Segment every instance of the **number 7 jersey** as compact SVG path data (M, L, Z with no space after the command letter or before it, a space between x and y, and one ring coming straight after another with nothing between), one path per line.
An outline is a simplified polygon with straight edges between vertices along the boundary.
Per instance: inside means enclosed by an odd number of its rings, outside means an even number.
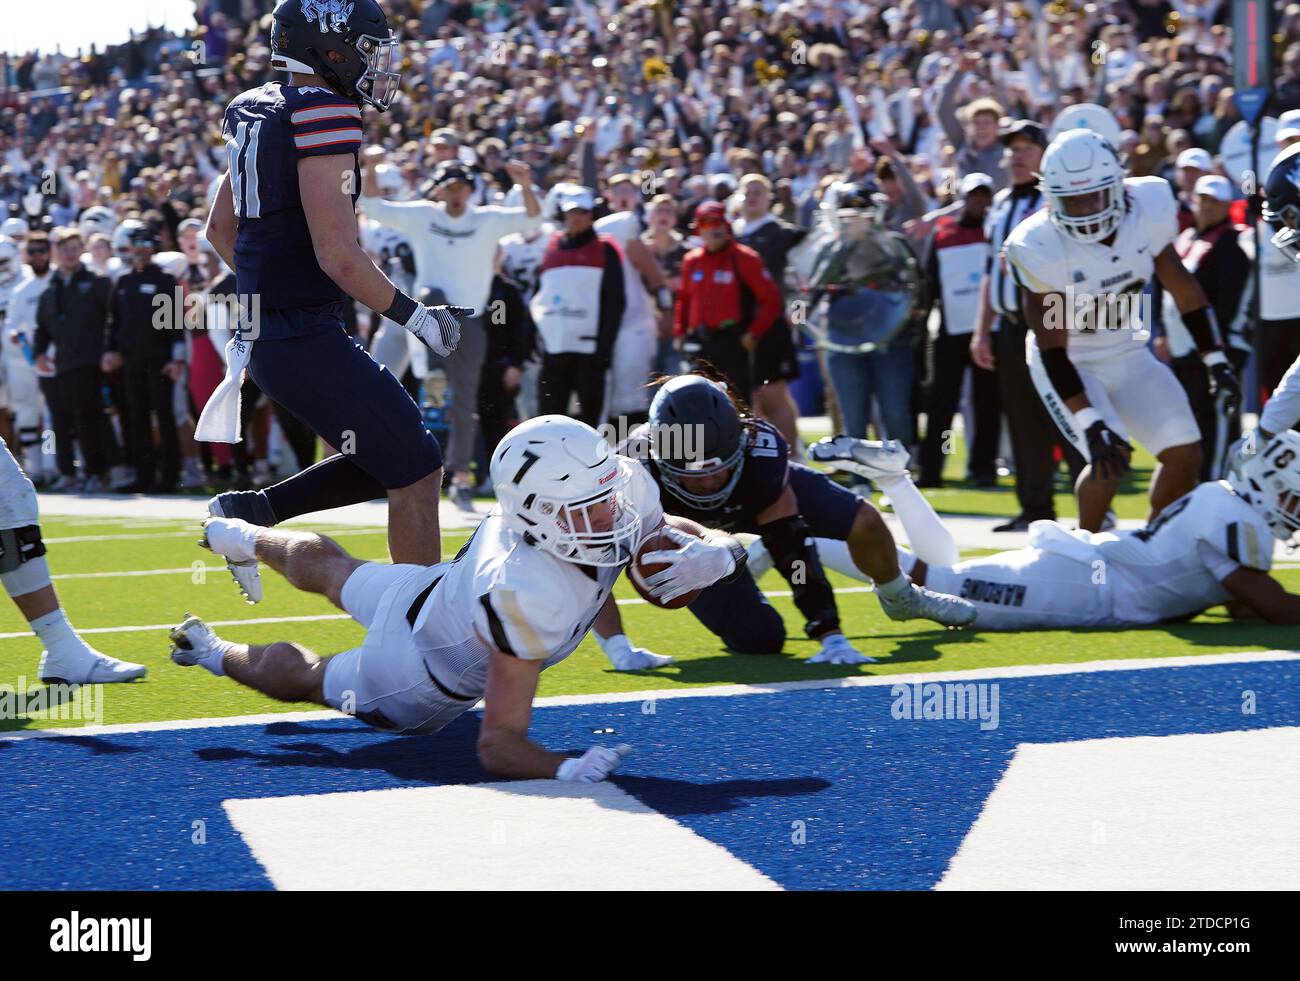
M361 110L355 102L324 88L271 82L235 97L226 110L222 129L228 152L230 181L238 227L235 251L237 286L240 296L259 296L262 307L269 309L317 307L343 300L346 294L324 273L317 260L300 194L298 162L309 156L352 155L351 187L339 187L340 192L350 193L355 203L361 183L356 158L362 142Z

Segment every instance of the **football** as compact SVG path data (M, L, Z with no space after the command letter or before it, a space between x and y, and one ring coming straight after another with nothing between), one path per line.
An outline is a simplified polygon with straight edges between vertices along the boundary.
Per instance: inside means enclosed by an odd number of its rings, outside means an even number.
M664 563L645 563L642 557L648 553L661 550L675 550L680 547L674 539L660 531L656 531L643 540L637 549L635 557L628 567L628 576L639 595L649 603L662 608L675 609L687 606L699 596L700 590L692 591L665 603L650 595L648 588L644 584L644 579L666 567ZM686 529L677 529L686 534L694 534Z

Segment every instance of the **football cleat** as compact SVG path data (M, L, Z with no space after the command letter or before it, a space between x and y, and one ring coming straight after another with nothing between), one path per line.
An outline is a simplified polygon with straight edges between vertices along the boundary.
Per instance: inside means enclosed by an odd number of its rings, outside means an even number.
M209 511L212 516L204 522L204 537L198 544L226 558L227 567L245 599L250 605L261 601L263 594L258 561L255 557L247 559L233 559L226 554L226 544L221 541L224 525L228 525L230 520L222 511L221 495L209 501Z
M808 447L809 460L829 464L833 469L846 471L871 481L876 481L904 475L910 455L904 444L897 440L875 441L846 436L827 437Z
M932 591L912 584L909 590L894 598L889 598L876 591L883 610L890 619L900 621L919 618L926 619L951 627L967 626L973 622L977 615L977 608L965 599Z
M169 639L171 643L171 660L179 666L192 666L198 664L218 640L213 630L200 618L187 614L185 618L180 624L169 631Z
M131 681L147 675L147 668L143 665L117 660L86 646L79 651L54 655L47 651L42 652L37 675L44 684L104 684Z
M875 659L856 649L843 634L833 634L825 639L819 651L811 657L805 663L822 663L843 665L852 664L875 663Z

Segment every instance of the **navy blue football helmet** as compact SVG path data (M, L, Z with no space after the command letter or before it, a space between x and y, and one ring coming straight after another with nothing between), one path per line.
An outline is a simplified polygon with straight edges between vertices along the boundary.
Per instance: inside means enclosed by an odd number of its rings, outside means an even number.
M336 93L360 104L365 103L384 112L389 108L399 91L400 73L389 71L395 56L398 42L391 32L384 11L375 0L281 0L274 10L271 36L272 68L279 71L320 75Z
M682 375L667 381L656 394L649 409L650 437L650 454L667 489L682 501L701 509L713 509L725 503L740 480L748 441L748 427L722 385L698 375ZM696 494L682 486L683 478L711 476L729 469L730 473L722 487L710 494Z

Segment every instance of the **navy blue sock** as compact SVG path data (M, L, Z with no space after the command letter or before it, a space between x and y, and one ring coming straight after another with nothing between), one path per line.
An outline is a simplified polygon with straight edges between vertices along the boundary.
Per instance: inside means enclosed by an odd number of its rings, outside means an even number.
M379 481L341 453L321 461L293 476L260 492L271 509L277 522L298 516L386 497L387 491Z

